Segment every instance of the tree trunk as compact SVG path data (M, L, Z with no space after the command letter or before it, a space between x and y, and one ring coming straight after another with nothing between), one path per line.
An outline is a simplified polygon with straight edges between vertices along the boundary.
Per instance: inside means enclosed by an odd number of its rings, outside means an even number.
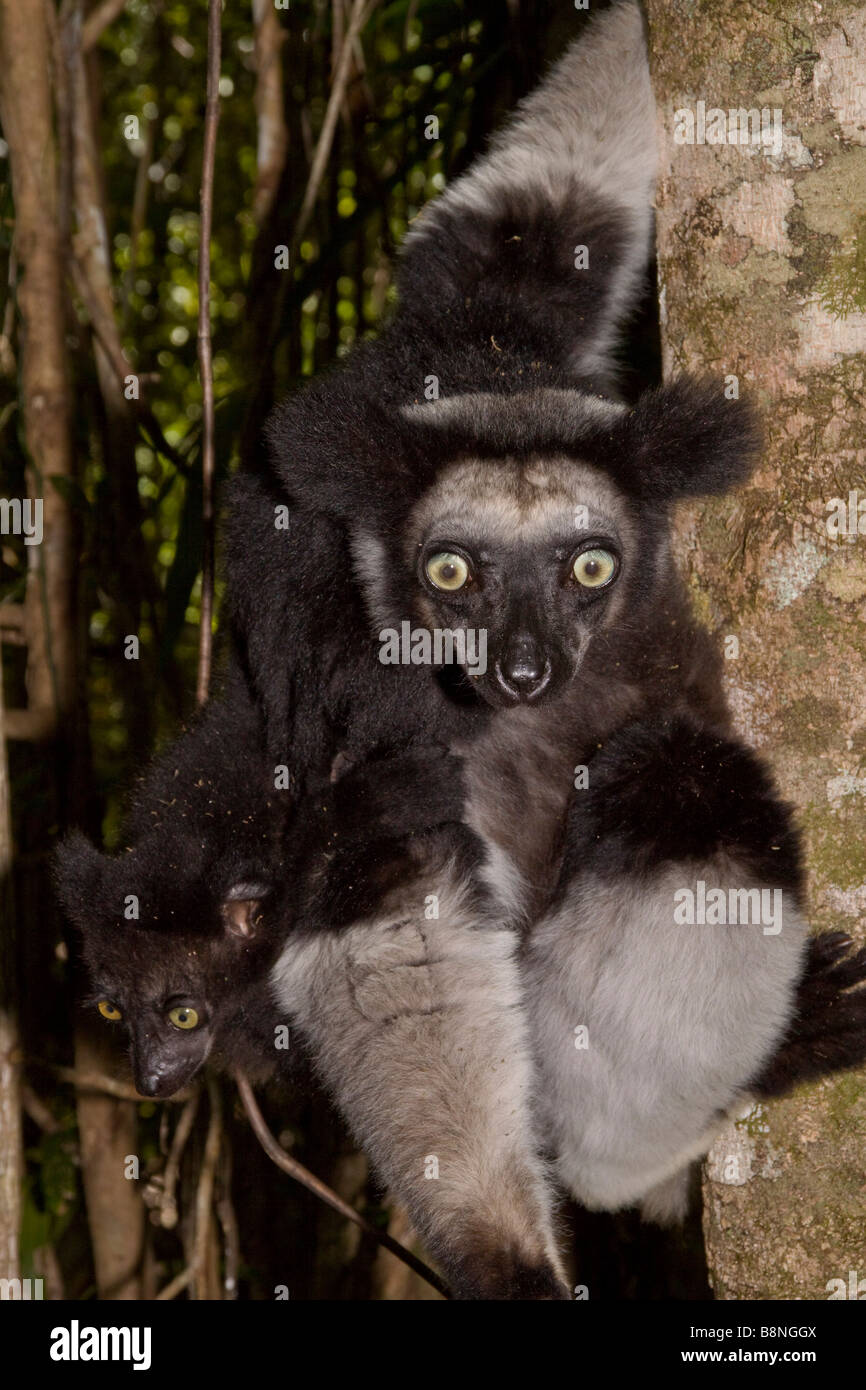
M25 606L28 649L27 682L29 709L37 733L50 735L70 709L74 693L74 589L69 580L74 571L72 523L62 495L50 482L51 477L71 474L70 409L63 301L63 257L58 228L56 166L49 81L49 40L46 24L47 9L39 0L0 0L0 116L9 151L15 207L15 246L21 273L17 299L22 322L21 391L24 427L29 455L28 486L30 498L42 500L44 543L28 547L29 566Z
M5 741L2 658L0 661L0 1279L20 1278L19 1257L19 1240L23 1170L20 1058L17 1012L17 960L15 923L11 879L13 855L7 750Z
M866 13L856 0L825 0L821 6L791 0L745 9L735 0L647 0L662 163L658 203L659 277L665 373L702 369L751 391L765 412L768 439L764 462L750 487L739 495L692 508L681 519L679 534L694 602L725 641L729 693L739 731L771 761L784 796L795 803L804 834L813 925L855 933L866 904L866 707L866 469L862 407L866 373ZM821 1299L864 1262L866 1086L862 1072L811 1087L730 1127L711 1153L705 1176L705 1231L712 1282L717 1298ZM731 143L731 114L762 107L771 144ZM857 500L864 504L858 538Z

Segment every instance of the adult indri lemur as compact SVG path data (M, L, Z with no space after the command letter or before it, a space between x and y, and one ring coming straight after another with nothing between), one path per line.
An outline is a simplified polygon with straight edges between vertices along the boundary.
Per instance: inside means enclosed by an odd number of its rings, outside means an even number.
M471 1113L496 1117L483 1141L487 1171L539 1177L525 1135L502 1134L502 1106L519 1111L531 1090L559 1176L583 1203L612 1207L644 1200L657 1215L679 1209L682 1171L773 1055L788 1026L805 950L798 853L789 821L757 759L731 739L712 645L691 620L669 550L668 513L677 498L721 492L747 478L758 448L753 418L742 402L723 400L721 385L680 381L644 395L631 410L617 400L612 354L619 326L633 304L649 258L655 166L655 118L639 7L626 2L600 15L469 172L421 214L409 236L397 279L397 311L378 341L360 346L343 369L290 400L272 421L270 475L240 480L230 504L232 602L276 754L295 757L299 779L325 773L336 745L355 752L456 718L454 700L416 667L381 667L376 637L387 628L486 629L488 671L464 682L470 822L488 846L487 881L500 898L500 925L529 920L520 966L510 953L490 971L483 990L485 1024L474 1043ZM436 869L379 917L356 922L336 937L293 935L276 970L279 998L303 1020L340 1104L389 1179L405 1191L424 1182L417 1154L441 1152L441 1229L454 1233L453 1205L485 1195L478 1172L462 1174L423 1109L383 1137L380 1112L369 1101L392 1065L416 1078L419 1095L434 1095L441 1073L431 1030L420 1020L420 1004L443 999L432 964L424 991L417 988L420 963L501 947L502 933L480 929L457 884ZM680 926L676 894L687 889L729 902L730 890L777 890L783 902L782 929L771 934L762 923ZM348 1024L357 974L375 981L386 1004L359 1006L355 1031ZM439 893L440 919L418 925L425 894ZM280 499L295 508L288 534L272 524ZM314 651L320 667L292 663L295 646ZM572 790L578 765L588 765L590 791ZM496 1064L504 1049L510 1058L507 1086ZM574 1048L578 1027L588 1028L588 1049ZM536 1074L524 1049L528 1019ZM488 1069L494 1102L476 1079ZM303 742L324 729L322 749ZM432 378L440 399L424 399Z
M746 478L758 447L751 412L713 385L682 381L643 396L631 411L617 400L612 354L618 328L634 302L649 255L656 130L639 10L628 2L601 14L470 172L420 216L406 243L394 317L377 342L360 346L343 369L286 403L270 425L271 463L229 490L229 589L236 640L263 720L266 762L289 765L301 805L328 785L336 756L351 766L437 739L464 753L466 785L465 827L442 826L371 858L316 859L302 913L274 912L273 932L289 931L272 975L276 1008L293 1018L344 1115L462 1296L557 1297L562 1291L549 1168L537 1156L542 1142L562 1183L586 1204L612 1208L637 1202L659 1217L677 1213L685 1164L704 1150L724 1114L751 1090L770 1094L803 1077L865 1057L864 991L844 993L865 971L836 938L807 954L796 837L759 761L731 737L712 643L693 623L669 554L668 511L677 498L723 491ZM483 674L380 663L378 633L408 621L414 629L485 629L489 664ZM677 919L689 892L715 910L691 926ZM745 909L751 921L727 923L720 904ZM283 503L292 513L288 532L273 524ZM440 398L424 399L434 377Z

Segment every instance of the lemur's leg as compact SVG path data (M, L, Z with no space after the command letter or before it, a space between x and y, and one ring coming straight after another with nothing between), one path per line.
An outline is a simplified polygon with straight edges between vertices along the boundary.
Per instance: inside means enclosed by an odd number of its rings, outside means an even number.
M793 1022L798 983L808 961L807 930L798 907L800 878L797 837L760 761L745 748L681 721L630 725L613 736L590 765L588 790L576 792L570 809L562 879L553 907L530 935L525 960L527 999L539 1075L539 1111L562 1181L586 1206L616 1209L652 1195L659 1216L676 1212L678 1173L706 1150L725 1115L773 1059Z
M500 927L471 884L477 876L477 842L462 826L452 826L398 844L382 840L329 857L299 931L290 937L272 977L281 1008L292 1014L333 1097L383 1181L408 1210L415 1228L461 1298L566 1298L555 1244L549 1178L537 1153L530 1115L531 1061L515 953L517 935ZM344 920L347 903L357 903L354 920Z
M805 968L797 986L792 1018L777 1049L745 1090L759 1100L782 1096L803 1082L866 1063L866 988L853 988L866 982L866 947L856 948L844 932L828 932L809 939ZM689 1170L685 1169L646 1195L640 1204L644 1218L662 1225L684 1218L688 1202Z

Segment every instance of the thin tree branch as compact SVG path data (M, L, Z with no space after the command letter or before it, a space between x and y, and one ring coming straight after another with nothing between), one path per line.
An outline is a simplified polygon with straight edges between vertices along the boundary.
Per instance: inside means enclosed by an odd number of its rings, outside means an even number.
M118 17L125 7L126 0L104 0L101 4L96 6L87 17L83 24L81 44L82 49L85 53L97 43L105 30Z
M177 1225L178 1215L176 1196L176 1188L183 1154L195 1120L199 1101L200 1091L196 1089L184 1106L175 1129L163 1179L163 1190L159 1206L160 1225L167 1230Z
M212 631L214 592L214 543L215 521L214 495L215 433L210 306L210 247L213 206L213 187L217 130L219 119L219 83L221 52L221 0L209 0L206 104L200 208L200 232L198 278L198 353L202 391L203 419L202 452L202 516L203 538L197 701L200 706L206 701L209 686L212 656Z
M105 312L81 264L73 257L70 268L74 285L90 321L91 329L104 351L107 362L113 371L121 388L129 375L136 375L140 384L159 378L149 374L137 373L128 361L117 337L113 318ZM135 408L140 423L151 439L154 449L168 459L183 476L188 477L191 469L186 461L167 440L157 418L141 397L127 403Z
M60 1125L54 1117L49 1107L33 1089L27 1084L22 1084L22 1104L24 1111L33 1122L44 1132L48 1134L54 1134L60 1129Z
M179 1274L172 1279L156 1296L156 1301L171 1301L190 1284L193 1278L193 1269L188 1266Z
M254 29L256 84L254 100L257 118L257 170L252 202L253 217L260 228L265 221L276 197L288 150L288 131L285 123L281 50L287 35L281 24L272 0L253 0L252 8Z
M34 1065L42 1069L50 1071L61 1080L73 1085L79 1090L93 1091L140 1104L147 1103L151 1098L142 1095L132 1086L101 1074L85 1072L71 1067L57 1065L28 1054L27 1065ZM190 1089L185 1089L168 1098L169 1103L189 1101Z
M450 1292L438 1276L421 1260L391 1237L388 1233L375 1228L353 1207L342 1199L306 1168L282 1149L264 1120L247 1077L240 1069L236 1069L234 1075L242 1101L252 1128L264 1150L276 1165L324 1202L357 1226L414 1271L445 1298L450 1298Z
M231 1195L232 1163L232 1153L228 1132L224 1132L223 1138L221 1170L219 1176L220 1194L217 1201L216 1208L223 1234L224 1261L223 1266L223 1285L224 1295L227 1300L238 1299L238 1277L240 1262L240 1239L238 1223Z
M196 1193L195 1208L195 1229L192 1261L193 1295L197 1300L208 1299L210 1292L208 1277L208 1256L213 1215L212 1208L216 1170L220 1153L222 1133L222 1118L221 1101L218 1084L213 1078L208 1078L208 1093L210 1109L208 1128Z
M348 29L342 44L323 123L316 146L309 176L295 230L295 242L300 240L309 223L329 158L339 113L343 103L356 41L364 25L376 7L378 0L354 0Z

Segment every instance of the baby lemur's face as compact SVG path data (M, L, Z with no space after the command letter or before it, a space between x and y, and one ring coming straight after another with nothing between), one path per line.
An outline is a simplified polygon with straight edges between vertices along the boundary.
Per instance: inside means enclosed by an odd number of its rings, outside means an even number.
M247 895L225 903L211 933L149 929L130 922L92 920L83 928L83 952L92 984L86 1004L96 1007L105 1021L122 1033L127 1045L136 1089L143 1095L166 1098L185 1087L205 1063L228 1024L243 1007L245 986L260 981L268 962L262 957L258 934L260 901ZM260 892L254 885L238 885L244 895Z
M411 519L406 560L413 570L415 619L429 629L462 629L485 636L467 648L476 655L485 649L487 661L465 666L480 696L497 707L553 699L576 674L594 636L614 624L623 613L629 581L641 564L649 583L655 563L653 555L639 555L638 525L630 503L600 471L562 457L528 461L466 461L450 466L417 506Z
M72 833L56 851L56 881L61 902L80 933L82 954L91 985L88 1002L127 1044L136 1088L143 1095L165 1098L184 1088L224 1039L233 1023L250 1009L248 1032L258 1026L255 998L258 987L258 1014L262 1014L261 983L278 949L279 937L273 923L282 922L285 900L279 875L265 872L259 864L243 867L232 859L232 842L219 838L221 822L214 816L214 854L205 861L195 854L202 835L190 834L186 840L158 829L124 854L113 856L98 851L81 833Z

